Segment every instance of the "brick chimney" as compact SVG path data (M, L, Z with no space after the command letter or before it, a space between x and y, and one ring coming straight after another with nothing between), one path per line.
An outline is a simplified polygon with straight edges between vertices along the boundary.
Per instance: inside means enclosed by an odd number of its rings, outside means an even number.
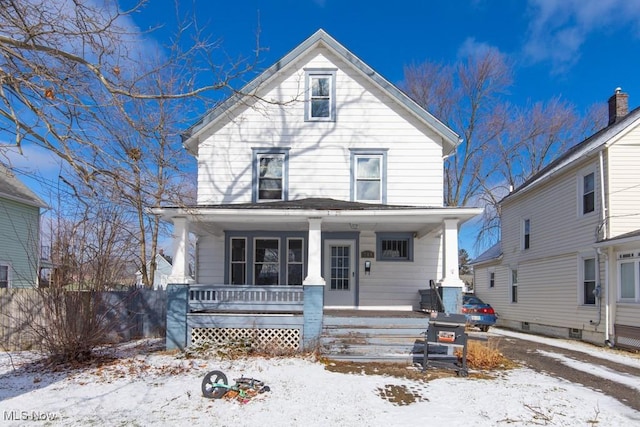
M620 120L628 114L628 94L622 92L621 88L617 87L613 95L609 98L608 102L609 108L609 116L608 125L611 125L616 122Z

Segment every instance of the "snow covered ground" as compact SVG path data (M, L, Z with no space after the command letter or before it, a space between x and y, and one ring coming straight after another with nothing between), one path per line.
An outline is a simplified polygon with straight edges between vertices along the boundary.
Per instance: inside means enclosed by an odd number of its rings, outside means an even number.
M0 354L0 425L130 426L164 425L215 426L394 426L425 425L460 426L513 426L536 425L571 426L621 426L640 425L640 413L599 392L525 369L518 369L500 373L493 379L451 377L424 382L379 375L345 374L326 371L321 363L299 358L250 358L239 360L187 359L160 352L145 351L145 346L153 343L145 341L128 350L129 355L113 363L81 370L44 371L36 362L37 355L29 352ZM259 395L247 403L227 399L211 400L203 397L200 390L202 378L211 369L223 370L230 380L244 376L260 379L272 390ZM536 337L496 329L494 333L536 340L640 366L640 358L568 341ZM579 365L558 355L547 354L557 360L608 378L615 378L616 373ZM629 386L640 390L640 378L620 378ZM410 397L402 403L394 402L388 395L400 392Z

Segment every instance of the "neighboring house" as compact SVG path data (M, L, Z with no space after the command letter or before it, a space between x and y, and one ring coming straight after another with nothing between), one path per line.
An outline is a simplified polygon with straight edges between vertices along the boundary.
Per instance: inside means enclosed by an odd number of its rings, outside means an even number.
M628 96L618 89L609 100L609 122L608 126L570 149L502 200L501 204L502 220L501 242L474 260L476 294L495 308L502 326L557 336L579 338L593 343L640 348L640 166L640 108L628 113Z
M172 269L172 260L170 256L166 255L161 251L155 255L156 264L152 286L154 290L165 289L168 283L168 278L170 277ZM136 271L136 287L146 287L143 283L141 271ZM146 264L147 271L150 271L151 265L150 261Z
M324 306L339 308L417 310L420 300L418 290L428 288L430 279L442 285L454 306L464 283L458 277L458 229L463 222L481 213L481 209L443 206L443 159L454 152L460 137L323 31L318 31L254 80L234 96L208 113L184 135L184 146L198 161L198 193L196 206L156 208L155 212L174 224L173 268L169 283L193 283L188 274L187 252L189 232L197 235L195 278L197 284L324 286Z
M38 286L38 273L42 263L40 248L40 209L46 207L45 203L19 180L10 170L0 164L0 288L32 288Z

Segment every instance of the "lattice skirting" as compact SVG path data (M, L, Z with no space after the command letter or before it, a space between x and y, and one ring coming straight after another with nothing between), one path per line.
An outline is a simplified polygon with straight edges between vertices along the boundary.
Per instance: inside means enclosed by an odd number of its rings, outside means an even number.
M256 349L279 350L298 350L300 347L300 342L301 334L299 329L281 329L267 328L263 329L253 328L191 328L191 344L195 346L207 343L215 345L236 345L249 346Z

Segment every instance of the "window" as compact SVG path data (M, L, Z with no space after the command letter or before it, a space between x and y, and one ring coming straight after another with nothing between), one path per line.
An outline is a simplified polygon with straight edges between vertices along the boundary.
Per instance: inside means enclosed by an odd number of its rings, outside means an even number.
M517 293L518 285L518 270L516 269L512 269L511 272L511 302L513 303L517 303L518 301L518 291Z
M279 253L280 239L274 238L256 238L254 244L254 285L279 285L280 281L280 262Z
M302 285L306 272L306 254L308 249L305 240L305 232L283 232L279 233L255 231L242 232L238 231L226 232L225 268L224 277L225 283L236 285Z
M262 149L254 148L253 151L253 202L281 200L287 200L288 192L287 188L288 176L288 167L289 149L285 148L281 149L277 148Z
M376 243L377 259L381 261L413 261L413 238L412 233L377 233L376 238Z
M230 271L230 283L233 285L243 285L247 284L246 278L247 264L247 250L246 246L247 240L244 238L231 238L230 245L231 254L230 258L231 262Z
M305 120L310 121L335 121L335 82L336 70L328 70L320 69L318 70L306 70L306 85Z
M9 266L7 265L0 265L0 289L5 288L9 288L10 283L9 276Z
M595 176L594 172L592 172L587 174L582 177L582 214L584 215L595 211Z
M618 265L619 281L618 285L619 289L619 299L623 301L639 301L640 289L640 251L636 253L626 253L618 255Z
M303 239L299 238L291 238L287 240L287 246L288 250L287 254L287 276L286 285L302 285L304 277L303 269L304 263Z
M582 282L583 300L583 304L588 305L594 305L596 302L596 298L594 292L596 285L596 265L595 258L582 258L582 272L583 278Z
M530 247L530 220L526 218L523 222L523 239L522 246L524 250L529 249Z
M491 288L495 287L495 271L493 270L489 270L488 273L489 277L488 278L489 288Z
M351 172L352 176L351 197L351 201L386 203L386 171L387 165L386 154L386 150L367 150L351 149Z

